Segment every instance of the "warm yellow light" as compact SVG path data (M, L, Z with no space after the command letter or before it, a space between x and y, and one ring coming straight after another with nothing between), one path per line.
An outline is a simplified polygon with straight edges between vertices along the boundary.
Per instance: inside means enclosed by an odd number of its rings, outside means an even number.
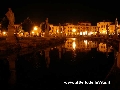
M57 33L59 33L59 30L57 30Z
M33 32L32 32L33 34L35 33Z
M106 32L104 29L103 31L104 35Z
M94 32L89 32L88 35L92 35L93 33Z
M80 32L80 35L82 35L82 32Z
M85 35L85 32L83 32L83 35Z
M93 34L93 32L89 32L92 34Z
M72 44L74 50L76 47L76 45L75 40Z
M76 38L72 38L72 40L76 40Z
M34 30L37 30L39 28L35 27L34 26Z
M4 36L6 33L7 32L3 32Z
M76 29L71 30L74 32L76 32Z
M86 40L84 40L84 41L84 42L86 46L88 41Z

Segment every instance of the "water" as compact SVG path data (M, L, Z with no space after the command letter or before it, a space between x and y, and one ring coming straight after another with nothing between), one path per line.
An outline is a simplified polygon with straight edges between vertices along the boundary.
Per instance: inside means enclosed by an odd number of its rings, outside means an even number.
M73 85L71 84L68 85L68 82L74 82L74 83L78 81L84 82L88 82L103 81L108 73L114 62L114 53L111 49L112 46L110 46L103 42L99 42L93 41L83 40L72 38L70 38L62 45L50 48L46 48L45 50L40 50L24 55L17 53L12 54L3 58L1 55L0 66L0 80L1 90L4 89L14 89L18 90L25 89L40 89L44 90L49 89L64 89L68 90L74 88L72 89L91 90L96 90L101 86L99 85L89 85L77 84L77 83ZM9 75L12 74L12 76Z

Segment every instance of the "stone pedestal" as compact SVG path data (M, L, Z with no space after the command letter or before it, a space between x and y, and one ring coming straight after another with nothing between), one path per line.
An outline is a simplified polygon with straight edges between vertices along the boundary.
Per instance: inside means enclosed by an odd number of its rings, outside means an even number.
M45 37L49 37L49 31L46 30L45 33Z
M16 67L15 63L17 59L17 55L15 54L11 54L13 55L8 56L9 65L9 69L11 73L9 81L9 84L13 86L16 82Z
M15 30L15 27L14 26L10 26L9 24L8 29L8 36L6 40L8 41L6 42L12 43L16 43L16 39L14 34Z

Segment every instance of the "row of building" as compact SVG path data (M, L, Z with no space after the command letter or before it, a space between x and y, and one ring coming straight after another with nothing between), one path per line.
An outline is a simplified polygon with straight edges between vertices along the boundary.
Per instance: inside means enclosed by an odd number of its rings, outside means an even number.
M118 22L116 18L115 23L113 22L106 21L98 22L97 25L93 26L90 22L79 22L79 23L75 25L70 23L65 23L64 25L60 25L60 24L56 26L51 24L49 24L50 28L51 28L49 32L50 35L64 35L68 36L77 35L97 35L99 33L100 35L104 35L108 34L109 35L114 35L115 33L116 27L117 25L117 34L119 34L120 32L120 25L118 25ZM42 33L40 32L42 31L40 27L37 28L39 28L38 33ZM35 32L32 31L32 33L36 34L35 33Z
M104 22L98 22L96 26L91 25L91 23L89 22L80 22L76 25L70 24L71 23L66 23L65 26L59 26L50 25L51 29L50 32L54 34L63 33L66 35L96 35L98 33L102 35L106 35L108 33L110 35L114 35L115 33L116 26L115 23L106 21L102 21ZM116 18L117 30L118 35L120 32L120 27L119 29L120 25L118 25L118 22ZM108 31L107 33L107 29L108 27ZM61 29L59 28L61 27Z
M75 25L70 23L66 23L63 25L59 25L61 24L57 25L49 24L50 28L51 28L49 32L50 35L64 35L68 36L75 35L96 35L98 33L102 35L107 35L105 34L114 35L115 33L115 27L116 29L115 23L106 21L101 21L103 22L98 22L97 25L93 26L90 22L79 22L79 23ZM44 32L42 32L41 25L40 26L36 26L32 28L34 29L29 32L31 33L25 32L26 33L30 35L35 35L40 36L40 35L44 36ZM120 31L120 25L118 25L118 24L117 18L115 22L117 22L116 25L117 23L117 32L119 35ZM15 24L15 28L18 29L20 25L19 24ZM107 29L108 27L109 31L108 33Z

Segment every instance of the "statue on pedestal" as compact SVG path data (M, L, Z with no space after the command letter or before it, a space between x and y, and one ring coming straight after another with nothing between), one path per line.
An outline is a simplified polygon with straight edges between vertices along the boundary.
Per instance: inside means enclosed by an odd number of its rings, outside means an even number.
M8 8L9 11L4 15L6 15L8 20L9 20L8 31L8 36L6 40L11 43L11 42L14 43L16 42L16 34L14 34L16 31L15 27L14 29L14 25L15 19L14 14L11 9L12 8Z
M14 14L11 9L12 8L8 8L9 11L5 14L7 17L9 21L9 24L10 26L14 26L15 19Z
M48 37L49 35L49 28L48 17L45 22L45 36Z

